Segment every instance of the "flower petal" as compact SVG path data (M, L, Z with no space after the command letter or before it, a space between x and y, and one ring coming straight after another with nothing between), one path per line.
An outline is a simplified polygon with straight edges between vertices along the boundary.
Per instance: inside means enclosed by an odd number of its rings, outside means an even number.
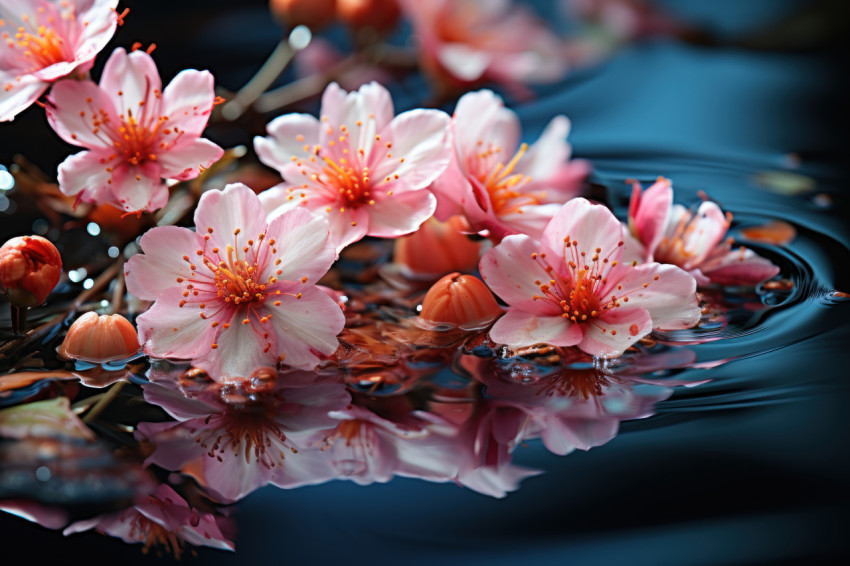
M203 248L202 240L194 231L184 228L172 226L164 226L150 229L141 237L140 246L145 253L133 255L125 265L126 284L128 292L143 300L156 300L166 289L178 286L177 278L189 279L193 277L188 263L182 258L188 251Z
M529 346L540 343L545 343L557 346L573 346L582 341L582 328L565 319L560 315L550 316L543 316L516 309L511 309L495 323L490 332L491 339L496 342L518 347Z
M207 71L188 69L178 73L166 87L162 94L161 113L169 118L169 124L178 126L188 137L199 137L206 126L213 108L215 99L213 75Z
M479 266L482 277L492 291L508 304L515 308L543 315L553 315L562 313L560 308L548 302L532 299L542 292L535 281L547 281L550 277L539 261L532 258L532 254L540 254L540 243L527 235L514 235L505 237L500 244L486 251Z
M436 199L430 191L424 190L398 192L388 197L384 197L375 200L375 204L364 208L369 216L369 222L368 235L391 238L411 233L417 230L421 224L431 217L436 207Z
M680 268L669 264L649 263L627 268L622 278L609 284L604 296L614 294L619 298L628 296L628 303L622 303L624 307L638 307L648 311L652 319L652 327L660 329L678 329L689 328L698 323L701 315L696 294L696 282L692 276ZM614 290L613 285L622 286L621 290Z
M45 108L50 125L62 139L74 145L91 148L113 149L112 142L98 127L102 119L101 110L105 112L111 121L118 122L111 99L92 81L77 81L69 80L59 82L54 85L48 97L48 103Z
M106 62L99 85L105 92L108 97L120 101L120 107L115 109L125 118L130 113L138 113L141 104L153 103L156 99L153 93L162 89L161 79L155 64L151 56L142 50L138 50L127 54L123 48L116 48ZM146 111L152 114L157 114L158 108L150 108Z
M578 345L581 350L594 356L608 358L619 356L630 346L644 336L651 332L653 325L649 312L641 308L626 308L622 307L608 310L591 323L581 324L584 328L584 337Z
M392 143L391 158L381 151L370 157L370 169L372 176L377 182L398 175L401 181L412 190L425 188L446 170L450 160L451 150L448 140L450 117L442 111L419 109L406 112L394 118L387 128L381 131L381 138Z
M257 195L248 187L241 183L227 184L223 190L213 190L205 192L200 199L194 217L196 227L199 233L209 233L212 245L223 250L234 243L234 233L238 230L244 241L250 238L255 238L266 229L267 223L266 213ZM209 232L210 227L213 231Z
M272 308L272 323L277 331L278 345L278 353L285 356L282 363L298 369L313 369L320 360L318 355L332 355L338 347L337 336L344 326L345 318L339 306L329 297L316 287L308 287L303 290L301 298L290 296L281 296L281 306Z
M279 268L282 273L276 274L277 267L270 261L267 270L261 275L260 280L267 280L273 275L280 280L296 281L301 282L302 278L306 277L304 284L312 285L327 273L336 258L336 248L330 240L329 227L327 219L313 214L304 208L295 208L278 215L270 222L265 237L276 239L277 258L283 259Z
M224 154L223 149L208 140L201 138L197 138L189 142L159 153L157 161L162 168L162 177L180 180L186 180L196 178L204 168L208 168Z
M573 250L566 259L584 256L587 261L596 254L596 248L601 249L600 258L608 258L611 262L620 260L623 253L623 226L606 206L592 204L584 198L574 198L565 204L546 227L541 242L549 251L564 257L564 241L568 236L573 244Z
M254 138L254 146L259 159L265 164L281 172L284 167L290 164L292 156L301 157L308 157L312 152L304 149L305 146L314 147L319 143L319 134L320 122L314 117L307 114L297 114L293 113L281 116L271 121L266 128L270 136L264 137L258 136Z
M213 351L210 346L215 342L216 330L212 328L209 322L198 316L198 310L189 308L178 308L178 304L183 300L182 289L178 287L172 287L163 291L149 310L138 317L137 324L139 331L139 338L146 354L156 357L187 359L196 359L207 358Z

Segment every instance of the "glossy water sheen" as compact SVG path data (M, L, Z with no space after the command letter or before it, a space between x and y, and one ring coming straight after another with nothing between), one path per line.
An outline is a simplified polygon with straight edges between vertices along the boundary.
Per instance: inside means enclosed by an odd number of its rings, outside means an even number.
M675 391L656 405L654 417L622 423L619 436L602 446L560 458L534 440L515 451L514 462L546 470L543 475L525 480L519 490L498 501L452 485L400 478L367 487L341 481L290 491L267 486L236 507L238 555L201 550L202 564L286 563L689 564L742 564L800 562L847 554L844 529L848 505L847 410L849 399L845 366L850 306L840 292L850 292L846 184L830 134L834 85L828 65L816 54L762 53L729 48L699 49L661 41L630 48L599 69L577 72L560 86L544 89L539 99L518 107L528 139L534 139L551 115L563 112L572 118L571 142L577 155L591 160L617 214L625 215L628 176L650 181L660 174L673 180L678 203L693 203L700 189L735 215L735 230L779 218L795 227L798 236L788 245L748 244L781 267L781 277L793 283L786 289L731 290L720 299L728 310L716 325L660 336L675 352L690 352L674 370L646 376L707 383ZM146 563L136 549L91 533L68 539L0 515L1 539L10 552L25 550L29 556L76 556L86 560L107 556L125 563ZM761 172L787 170L789 153L799 153L803 163L794 172L816 179L815 189L790 196L757 183ZM630 370L625 361L610 368L614 374Z

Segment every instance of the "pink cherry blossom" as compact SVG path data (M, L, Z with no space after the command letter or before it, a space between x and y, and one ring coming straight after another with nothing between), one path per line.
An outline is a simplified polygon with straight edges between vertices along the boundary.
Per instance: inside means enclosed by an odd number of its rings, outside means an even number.
M341 308L314 283L327 272L335 257L335 249L329 240L327 221L304 210L291 210L269 221L257 195L244 184L231 184L222 191L212 190L202 195L195 213L196 231L178 227L158 227L146 232L140 242L144 254L133 256L125 266L128 290L138 298L155 301L151 309L138 318L139 338L147 355L189 359L217 380L245 377L261 366L274 366L280 362L295 368L310 369L337 349L337 335L345 325Z
M329 219L332 240L338 251L366 235L391 238L411 233L433 214L437 202L427 187L447 167L450 151L447 141L449 117L441 111L421 109L412 110L395 117L389 92L377 83L366 84L358 92L346 93L334 82L324 91L320 120L306 114L288 114L273 120L267 127L269 137L255 137L255 147L260 160L279 171L285 179L284 183L262 193L261 198L266 210L276 212L302 206Z
M0 3L0 96L0 121L11 120L37 100L53 82L74 73L86 73L90 68L97 53L101 51L114 34L119 18L115 10L119 0L5 0Z
M779 268L768 260L759 256L752 250L742 247L733 250L733 239L725 237L731 222L731 214L724 214L716 202L703 201L695 212L673 202L673 190L670 181L664 178L660 178L644 192L639 183L634 182L629 211L629 227L631 234L644 245L647 259L679 266L693 275L700 286L712 283L723 285L755 285L779 273Z
M562 53L562 43L548 28L526 9L504 0L399 0L403 13L412 23L419 45L423 66L445 86L452 88L464 88L487 81L492 81L524 91L523 83L550 82L560 79L568 69Z
M654 329L680 329L694 326L700 318L694 278L677 267L655 263L623 263L625 233L621 224L607 208L577 197L564 205L547 226L540 241L525 235L508 236L497 246L487 251L480 264L482 276L491 289L509 305L508 312L496 322L489 334L494 341L515 346L548 343L557 346L575 346L592 355L606 358L619 356L632 344Z
M127 211L154 210L166 205L169 189L163 179L189 180L196 177L200 171L220 158L224 151L213 143L200 137L215 103L212 75L208 71L185 70L178 74L164 90L152 56L142 50L129 53L118 47L107 60L99 86L91 81L63 81L55 85L48 97L47 113L50 124L65 141L87 149L67 158L59 167L58 178L61 192L84 202L109 203Z
M120 512L106 514L71 524L63 532L68 535L93 529L120 539L127 543L144 543L143 552L161 547L173 554L175 558L179 559L186 543L195 546L203 546L231 551L235 550L235 545L223 532L231 532L235 530L227 518L207 512L200 512L192 507L168 485L161 484L154 494L144 497L132 507Z
M508 234L527 234L539 239L545 226L565 202L577 194L582 181L590 170L586 161L569 161L571 146L565 141L571 124L562 114L551 121L537 142L530 146L520 143L520 123L516 113L504 107L502 99L488 89L463 95L458 102L452 121L453 155L448 169L430 187L438 198L437 218L443 220L454 215L464 215L473 232L485 231L496 243Z

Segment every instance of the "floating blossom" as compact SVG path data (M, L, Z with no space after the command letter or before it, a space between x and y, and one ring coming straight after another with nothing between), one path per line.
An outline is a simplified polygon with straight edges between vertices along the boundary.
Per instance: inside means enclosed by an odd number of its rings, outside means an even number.
M562 54L561 41L542 23L525 9L503 0L401 0L400 4L405 15L411 20L419 44L423 67L445 85L454 88L464 88L487 81L493 81L520 89L524 83L559 81L568 68Z
M103 515L71 524L62 532L66 535L95 529L99 532L118 538L129 544L143 543L143 553L147 553L151 548L158 550L163 548L179 559L186 543L195 546L203 546L231 551L235 550L235 545L223 532L234 531L229 519L192 508L188 503L169 486L162 483L153 495L146 496L134 506L121 512Z
M110 203L127 211L155 210L166 205L169 189L163 179L187 180L194 178L203 170L221 157L223 150L213 143L200 137L215 103L212 75L208 71L185 70L178 74L164 90L152 56L143 51L126 52L118 47L107 60L99 86L91 81L64 81L55 85L48 97L47 113L50 124L66 142L88 149L67 158L59 167L58 178L61 192L84 202Z
M255 137L255 148L262 162L280 171L285 182L261 194L261 199L266 210L275 213L300 206L329 219L332 240L338 252L364 236L395 237L411 233L433 214L437 202L427 187L448 166L450 150L447 143L449 117L441 111L421 109L412 110L395 117L390 93L376 82L365 85L358 92L346 93L334 82L324 92L320 120L306 114L288 114L274 120L266 127L270 137Z
M102 50L114 34L119 18L115 10L118 0L18 0L0 2L0 121L9 121L37 100L47 89L52 82L74 73L84 73L89 70L97 53Z
M132 257L125 267L128 290L138 298L156 301L151 309L137 319L140 338L147 355L190 359L217 380L246 377L259 367L281 364L307 369L314 367L323 355L330 355L337 349L337 335L344 326L344 316L335 301L314 285L327 272L336 254L328 239L328 222L303 210L291 210L268 221L257 195L244 184L231 184L222 191L213 190L202 195L194 216L197 232L181 227L158 227L146 232L140 242L144 254Z
M589 171L589 164L584 161L569 161L571 149L566 139L570 126L569 120L563 115L555 117L549 124L538 141L531 146L520 144L520 123L516 114L504 106L502 99L488 89L463 95L458 102L452 121L453 154L451 163L445 173L437 179L431 187L438 199L437 218L443 220L453 215L464 215L474 233L484 231L496 242L508 234L526 234L539 239L545 226L565 202L577 194L582 181Z
M489 334L494 341L515 346L548 343L557 346L575 346L596 357L615 357L653 329L681 329L694 326L700 319L693 277L677 267L655 263L623 263L625 234L622 225L607 208L577 197L564 205L547 226L540 241L525 235L508 236L498 245L485 253L480 266L482 276L493 291L509 304L508 313L496 322Z
M695 212L677 204L673 206L673 190L670 180L660 178L644 192L635 181L629 208L629 228L632 235L645 245L647 259L679 266L693 275L700 286L712 283L724 285L755 285L779 273L780 268L743 246L733 250L733 238L724 238L733 218L730 213L724 214L716 202L703 201Z

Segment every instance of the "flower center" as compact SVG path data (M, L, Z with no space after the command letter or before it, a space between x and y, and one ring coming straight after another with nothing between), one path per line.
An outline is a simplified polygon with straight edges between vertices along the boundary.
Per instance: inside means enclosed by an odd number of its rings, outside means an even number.
M535 282L541 293L533 295L532 299L545 301L557 306L562 312L562 317L577 324L588 322L596 324L594 320L610 309L616 308L629 301L629 295L643 288L648 287L649 283L642 283L638 288L625 291L620 283L616 287L617 293L611 294L609 298L603 297L602 292L607 287L610 270L619 264L618 260L609 260L615 251L625 244L622 240L604 256L600 256L602 249L597 247L591 257L587 258L586 252L578 250L578 243L568 235L563 239L564 273L558 271L546 261L545 252L531 254L531 258L545 270L550 279L546 281L536 280ZM633 267L638 262L632 262ZM617 334L614 329L611 334Z
M373 169L386 169L385 159L397 160L404 164L405 157L394 157L392 152L393 144L382 139L380 135L375 133L375 116L370 114L368 121L356 121L357 132L351 133L345 124L335 128L329 124L326 116L322 118L326 141L324 146L305 144L302 150L309 155L305 157L292 156L292 161L309 182L287 187L288 199L292 200L299 196L306 203L309 197L307 190L319 192L323 201L333 201L336 206L328 206L325 212L330 212L337 206L342 213L347 209L374 205L383 184L397 180L400 175L393 173L377 179L373 175ZM393 190L385 190L380 197L392 196ZM298 143L304 143L305 137L299 134L295 138Z
M178 537L176 533L151 520L137 511L135 516L132 520L130 535L143 543L142 553L147 554L152 548L156 549L158 554L162 553L163 548L166 554L171 553L175 558L179 560L183 550L183 540Z
M522 213L522 206L529 205L539 205L544 195L526 192L521 189L530 182L531 178L521 173L514 173L514 168L528 149L528 145L523 143L515 154L507 163L497 161L493 165L494 157L500 152L502 148L491 146L475 155L476 162L472 170L477 172L475 176L487 191L493 211L500 216L512 213ZM480 207L486 209L486 203L479 202ZM483 142L479 140L478 145L483 147Z
M21 25L16 28L13 34L6 30L2 31L2 38L11 52L17 57L17 68L25 72L33 72L60 62L73 60L72 46L67 45L65 40L71 36L70 32L76 19L75 5L65 2L61 3L62 11L52 2L41 2L35 18L27 14L20 15ZM56 32L57 25L65 29L64 37ZM6 27L6 22L0 18L0 27ZM5 89L10 91L13 85L8 84Z

